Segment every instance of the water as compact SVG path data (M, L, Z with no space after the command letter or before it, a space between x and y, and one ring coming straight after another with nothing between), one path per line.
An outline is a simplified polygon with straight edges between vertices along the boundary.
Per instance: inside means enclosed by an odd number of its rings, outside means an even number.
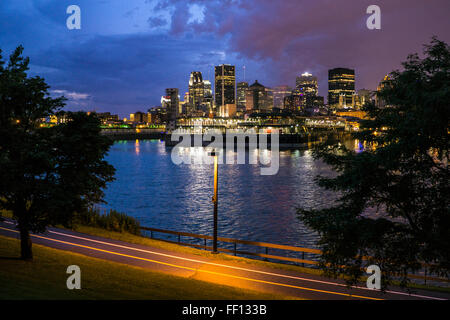
M219 211L218 236L312 248L316 247L317 235L302 224L296 213L296 207L317 208L329 206L337 195L318 187L314 180L317 175L334 176L333 171L322 162L313 159L311 150L289 150L280 152L280 167L277 175L269 176L260 176L260 165L219 165ZM116 180L108 185L105 198L107 204L102 206L106 209L115 209L137 218L143 226L202 234L212 235L213 217L213 204L211 200L213 193L213 165L175 165L171 159L172 148L166 147L160 140L142 140L138 141L118 141L112 147L106 159L116 168ZM270 254L302 258L300 253L271 249ZM365 147L357 141L345 141L346 146L359 152ZM239 246L238 250L264 252L264 248ZM317 255L305 254L306 259L317 260ZM220 247L232 248L232 244L220 243ZM379 214L373 210L367 214L374 217Z
M315 176L332 174L331 170L320 161L314 160L310 150L289 150L280 152L280 166L278 174L271 176L260 175L260 164L254 165L219 165L219 207L218 236L314 248L317 237L315 233L307 229L298 218L296 212L296 207L319 208L327 205L337 196L318 187L314 181ZM157 140L142 140L138 141L118 141L112 147L106 159L116 168L116 180L108 185L105 199L108 203L104 207L124 212L138 219L143 226L202 234L212 235L213 217L213 204L211 200L213 193L213 165L175 165L171 160L171 148L165 147L164 142Z

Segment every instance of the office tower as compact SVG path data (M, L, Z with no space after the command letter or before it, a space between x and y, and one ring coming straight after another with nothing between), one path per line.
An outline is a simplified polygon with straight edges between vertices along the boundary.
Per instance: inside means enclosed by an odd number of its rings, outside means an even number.
M296 77L296 89L297 89L301 90L304 94L306 96L317 96L318 94L318 84L317 77L312 76L312 74L305 72L307 73L304 73L300 76Z
M270 89L265 87L256 80L252 85L250 85L246 91L246 110L260 113L261 112L270 112L273 106L273 97Z
M235 66L223 64L219 66L215 66L215 104L221 116L226 116L227 114L231 117L232 112L227 111L228 109L236 111L235 92Z
M212 91L211 82L209 80L205 80L203 81L204 85L204 98L212 98Z
M246 108L246 92L248 88L249 87L247 82L239 82L237 85L237 111L240 112L244 112Z
M278 86L273 88L273 106L274 108L283 109L284 107L284 98L292 94L292 88L286 85L281 85L283 86Z
M167 125L166 129L169 130L173 130L176 128L177 118L179 115L179 93L178 88L167 88L166 91L166 95L162 97L161 102L162 106L166 108L167 112Z
M284 109L287 111L298 114L304 112L305 108L305 97L301 89L296 89L292 91L290 95L286 96L284 99Z
M329 70L328 82L329 86L328 91L328 104L332 109L341 108L349 108L353 107L354 100L353 96L355 92L355 71L351 69L343 68L337 68Z
M189 86L189 101L185 101L185 102L189 102L194 108L194 109L198 109L203 102L204 97L205 95L205 91L204 84L201 72L197 71L193 71L190 75Z
M317 77L312 76L312 74L306 72L296 78L296 90L302 93L304 97L303 102L304 105L302 107L304 110L309 109L313 109L315 100L318 95L318 84Z
M214 101L212 91L211 83L209 80L205 80L203 81L204 85L204 91L203 106L205 114L206 115L212 115L214 105Z

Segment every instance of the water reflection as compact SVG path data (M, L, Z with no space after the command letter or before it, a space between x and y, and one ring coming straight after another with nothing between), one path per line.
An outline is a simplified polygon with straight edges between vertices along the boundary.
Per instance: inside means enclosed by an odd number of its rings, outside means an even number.
M334 199L335 195L320 188L313 182L317 174L328 175L332 174L329 168L321 162L313 159L311 150L289 150L280 152L280 168L278 174L271 176L261 176L261 164L249 164L249 155L246 151L246 164L220 164L219 169L219 236L311 247L314 246L316 235L305 228L297 218L296 206L315 208L326 206ZM172 148L165 147L163 142L156 140L138 140L134 142L119 141L112 146L107 159L117 169L115 181L109 184L106 194L107 208L113 208L137 217L143 225L159 228L205 234L212 234L212 218L213 168L212 164L185 164L175 165L171 159ZM193 152L198 157L205 157L206 150L199 148L199 150L181 150L182 154ZM270 158L270 151L262 151L260 156ZM236 153L228 149L226 152Z

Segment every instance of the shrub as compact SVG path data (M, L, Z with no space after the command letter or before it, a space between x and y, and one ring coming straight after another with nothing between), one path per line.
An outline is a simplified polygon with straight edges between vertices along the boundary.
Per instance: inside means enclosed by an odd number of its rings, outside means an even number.
M140 224L138 220L123 213L113 210L109 210L109 212L100 213L100 210L97 208L93 208L83 212L75 214L74 225L81 225L102 228L110 231L121 232L126 232L137 235L141 235L140 228Z

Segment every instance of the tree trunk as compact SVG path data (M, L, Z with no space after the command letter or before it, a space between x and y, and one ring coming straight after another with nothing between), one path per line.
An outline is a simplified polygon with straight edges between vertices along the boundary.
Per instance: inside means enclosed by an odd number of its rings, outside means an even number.
M26 227L20 226L20 222L19 224L19 228L21 241L21 259L26 260L31 260L33 259L32 248L32 244L29 231Z

